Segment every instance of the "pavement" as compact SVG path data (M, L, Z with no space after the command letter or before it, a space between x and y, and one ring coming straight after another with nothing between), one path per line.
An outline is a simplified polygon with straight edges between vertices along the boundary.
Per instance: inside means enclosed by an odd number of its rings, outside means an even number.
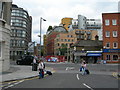
M18 65L11 65L10 69L9 70L2 73L0 73L0 82L4 82L17 80L29 78L38 76L39 75L39 71L32 71L32 66ZM49 67L45 67L47 68L44 70L48 70L52 71L53 69Z

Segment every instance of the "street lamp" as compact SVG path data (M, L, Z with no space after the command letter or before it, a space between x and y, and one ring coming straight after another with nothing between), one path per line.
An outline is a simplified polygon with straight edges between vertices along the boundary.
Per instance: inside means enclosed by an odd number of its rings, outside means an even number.
M40 20L40 35L38 35L40 38L40 58L41 56L41 36L42 24L42 20L45 21L47 21L41 17Z

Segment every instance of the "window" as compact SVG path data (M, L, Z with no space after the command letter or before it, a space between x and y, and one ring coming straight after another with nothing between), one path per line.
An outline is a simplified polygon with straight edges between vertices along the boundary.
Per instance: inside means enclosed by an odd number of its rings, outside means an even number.
M106 37L110 37L110 32L108 31L106 31Z
M108 26L110 24L108 19L106 20L105 21L105 25Z
M117 37L117 31L113 31L113 37Z
M106 55L106 60L110 60L110 55Z
M112 25L117 25L117 23L116 19L113 19L112 21Z
M68 42L70 42L70 39L68 39Z
M118 43L116 42L113 43L113 48L118 48Z
M65 43L67 41L65 38Z
M69 35L66 36L69 37Z
M2 18L3 14L3 4L4 3L0 2L0 18Z
M60 40L63 41L63 39Z
M113 60L118 60L118 55L113 55Z
M110 47L110 43L108 43L110 42L106 43L106 48L109 48Z

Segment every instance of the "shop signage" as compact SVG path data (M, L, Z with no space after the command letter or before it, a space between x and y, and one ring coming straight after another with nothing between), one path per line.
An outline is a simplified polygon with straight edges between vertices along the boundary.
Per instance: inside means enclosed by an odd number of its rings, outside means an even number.
M86 53L75 52L74 55L77 56L86 56Z
M109 52L110 53L114 53L112 52L116 53L120 52L120 49L103 49L104 54L105 53Z
M101 56L103 54L99 53L88 53L87 56Z

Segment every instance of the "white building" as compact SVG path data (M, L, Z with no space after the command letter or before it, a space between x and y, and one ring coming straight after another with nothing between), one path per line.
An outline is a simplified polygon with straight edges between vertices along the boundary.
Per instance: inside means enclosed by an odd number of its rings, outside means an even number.
M102 36L103 38L102 33L102 23L100 19L87 19L86 22L86 29L91 30L97 30L98 32L99 40L102 40Z
M78 16L78 29L86 29L86 22L87 18L85 16L79 15Z
M10 67L10 60L9 56L10 48L10 30L11 32L10 24L11 12L12 0L7 0L7 2L2 2L5 0L1 1L0 2L0 72L2 72L8 70Z
M92 30L97 30L98 32L99 40L102 40L102 24L100 19L88 19L84 16L80 15L78 15L78 29Z

